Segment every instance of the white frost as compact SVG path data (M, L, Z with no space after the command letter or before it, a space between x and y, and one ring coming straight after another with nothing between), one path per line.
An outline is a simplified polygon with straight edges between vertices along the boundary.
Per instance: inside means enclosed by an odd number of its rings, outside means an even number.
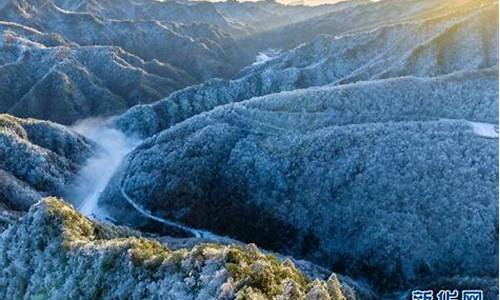
M494 124L478 122L469 122L472 128L474 133L482 137L490 138L494 138L498 139L499 137L499 128L498 124Z
M261 52L256 56L256 60L253 64L253 65L257 65L262 64L274 58L280 54L280 51L273 49L268 49L268 50Z

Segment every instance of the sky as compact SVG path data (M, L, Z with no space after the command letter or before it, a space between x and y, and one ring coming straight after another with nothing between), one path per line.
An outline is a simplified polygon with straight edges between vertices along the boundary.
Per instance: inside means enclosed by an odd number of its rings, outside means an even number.
M343 1L345 0L278 0L276 1L285 4L289 4L296 5L300 4L309 5L318 5L328 3L334 3Z
M292 5L297 5L301 4L306 5L317 5L329 3L334 3L344 1L350 1L348 0L274 0L276 1L283 4ZM192 0L195 1L203 1L222 2L226 0ZM237 0L240 1L250 1L254 2L261 1L266 1L264 0Z

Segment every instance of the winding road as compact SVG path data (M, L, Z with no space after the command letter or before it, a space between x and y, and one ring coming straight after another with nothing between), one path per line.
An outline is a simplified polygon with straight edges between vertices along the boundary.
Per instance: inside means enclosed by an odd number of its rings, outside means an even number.
M213 240L223 240L227 238L216 235L211 233L207 231L200 230L189 227L176 222L171 221L155 216L150 212L146 210L135 202L125 191L123 185L123 180L120 184L120 192L122 196L126 199L128 203L134 207L137 211L146 217L153 220L189 233L196 238L201 238Z

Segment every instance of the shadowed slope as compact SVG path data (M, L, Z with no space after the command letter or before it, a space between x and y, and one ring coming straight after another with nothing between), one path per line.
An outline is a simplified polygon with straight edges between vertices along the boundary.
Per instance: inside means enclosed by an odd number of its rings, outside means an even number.
M498 136L493 125L499 121L495 110L498 106L497 69L460 73L428 79L409 77L282 93L223 106L188 119L147 140L130 154L99 201L122 222L128 222L127 215L135 209L128 207L120 192L122 188L137 203L157 216L247 241L255 242L261 246L304 257L324 266L340 268L349 274L369 278L382 290L408 288L417 282L428 283L450 274L495 276L497 236L493 232L497 216ZM484 123L494 134L486 135L468 120Z

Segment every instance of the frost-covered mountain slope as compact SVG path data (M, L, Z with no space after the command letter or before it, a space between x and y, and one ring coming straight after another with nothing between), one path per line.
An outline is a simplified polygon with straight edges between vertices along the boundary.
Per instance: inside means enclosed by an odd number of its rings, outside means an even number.
M213 4L209 2L190 2L168 1L141 0L137 1L123 0L106 0L102 1L90 0L77 1L65 0L53 0L54 4L63 9L68 11L84 13L91 13L100 17L118 20L148 20L171 21L181 23L205 23L214 25L218 25L224 28L230 27L230 23L215 9Z
M9 225L14 223L21 217L22 213L14 210L3 203L7 201L0 200L0 232L2 232L6 229L7 229ZM4 176L3 172L0 176Z
M21 25L16 23L0 21L0 36L2 36L2 39L0 39L0 45L2 48L2 55L0 56L2 64L6 63L3 60L6 53L5 52L9 50L8 44L16 42L21 45L29 45L38 44L46 46L57 46L62 45L66 42L63 37L57 34L48 34L26 26Z
M426 76L435 76L462 70L473 70L495 66L498 62L498 4L478 6L471 10L460 11L417 22L407 22L380 28L376 30L338 38L330 36L320 36L313 42L284 53L266 62L249 67L243 71L238 79L230 80L214 80L176 92L168 97L151 105L137 106L132 108L116 120L116 126L125 132L143 137L148 137L185 119L223 104L241 101L254 97L283 91L329 84L337 84L409 75Z
M423 0L385 0L383 1L345 1L346 5L338 10L299 22L272 29L257 35L249 36L243 43L243 48L249 53L257 54L262 49L270 48L281 49L289 49L311 41L317 36L321 34L340 36L351 33L367 31L397 23L409 21L422 20L431 17L446 14L454 10L462 10L481 5L493 3L497 0L455 0L445 1Z
M277 299L330 299L335 300L346 299L346 295L353 299L354 292L348 285L341 285L335 274L326 281L308 279L289 261L281 262L272 256L263 254L254 246L222 246L211 244L202 245L189 249L172 250L154 240L143 238L128 229L93 222L85 218L64 202L50 197L32 207L27 215L0 235L0 297L7 299L28 298L71 298L92 299L97 298L110 299L119 298L142 299L172 298L179 299Z
M487 299L498 299L498 1L494 0L355 0L315 7L285 6L271 0L256 3L135 0L0 0L0 111L15 115L0 115L0 298L63 298L296 299L407 299L414 289L482 289ZM51 197L32 205L48 196L65 197L91 218L133 227L141 232L85 219L70 206ZM127 111L115 119L99 118L73 123L93 116L105 117ZM35 117L74 126L68 128L54 123L18 117ZM350 276L327 279L332 270ZM253 242L264 250L241 244ZM276 259L268 251L276 251Z
M99 1L93 0L72 1L64 0L53 0L54 4L67 11L92 14L104 19L125 20L157 20L163 22L173 22L187 24L207 24L216 25L236 38L240 38L279 26L302 21L343 8L354 4L341 3L335 5L305 6L301 5L289 6L273 1L241 2L233 1L212 3L207 1L167 1L145 0L136 1L112 0ZM368 2L361 0L355 3Z
M399 23L356 34L339 37L320 36L310 43L297 48L278 57L260 64L255 64L242 71L240 77L257 72L263 73L268 70L291 70L295 68L303 71L301 77L303 86L310 86L334 81L347 82L411 75L432 76L450 73L454 71L488 67L498 64L498 3L485 6L477 6L472 9L453 11L446 14L424 20ZM476 43L474 48L468 46Z
M281 93L223 106L188 119L147 140L133 151L122 165L99 201L113 215L125 223L131 210L123 196L123 191L140 206L158 216L246 241L253 241L264 247L303 257L328 267L368 279L382 290L410 287L416 283L429 283L451 274L470 276L495 276L498 240L493 233L497 210L498 176L498 140L483 137L468 120L496 124L498 102L497 69L465 72L434 78L401 78ZM452 212L453 218L440 218Z
M94 116L108 116L117 114L136 104L155 101L164 97L172 92L195 82L188 74L167 64L162 63L156 60L147 62L117 47L97 46L80 47L65 43L61 45L48 46L40 43L47 42L46 36L26 28L22 29L34 34L30 36L24 35L12 30L18 28L14 25L8 23L4 28L1 46L0 85L10 87L6 89L0 89L0 112L7 112L22 117L31 117L54 121L64 124L71 124L77 120Z
M10 88L0 89L0 111L23 117L32 117L49 120L64 124L70 124L81 119L98 116L104 117L121 113L133 105L154 102L167 96L172 92L213 77L231 77L244 66L237 46L231 36L213 22L204 24L200 15L208 16L208 12L202 13L202 6L212 7L214 14L219 15L210 3L190 4L153 2L166 10L154 15L156 5L148 6L151 1L131 2L129 6L112 0L102 2L92 1L10 0L0 3L0 84ZM162 16L168 13L186 19L186 23L172 23L177 20ZM120 4L120 10L116 14L125 14L120 18L109 15ZM138 7L148 8L146 13Z
M83 137L59 125L49 122L30 119L20 119L5 114L0 116L0 202L13 210L26 210L33 204L39 201L42 196L53 195L62 196L78 170L95 149L93 145Z
M118 46L131 53L147 61L156 59L170 64L187 72L191 76L199 80L215 77L229 77L241 68L238 63L239 59L239 53L235 44L227 34L220 32L212 35L220 38L213 40L196 37L196 32L192 37L185 29L182 33L174 31L172 25L162 23L155 19L125 20L115 20L101 17L91 13L74 12L62 9L51 0L10 0L0 6L0 20L13 22L34 28L45 33L56 33L68 40L83 46L92 45ZM209 24L205 24L207 30L218 31L219 29Z
M415 122L354 125L329 128L304 135L285 134L274 136L275 128L264 126L253 129L241 128L225 120L220 123L212 123L191 133L173 133L169 130L155 143L151 141L135 151L116 178L136 202L158 215L246 241L251 241L280 252L298 256L351 275L366 278L383 290L409 288L416 284L428 283L451 274L495 277L498 258L496 251L498 241L494 233L497 208L498 155L497 140L484 138L476 134L469 123L462 121ZM117 190L112 190L102 200L113 210L127 205Z
M246 118L267 124L274 124L279 127L284 127L297 132L305 132L326 126L395 121L399 122L404 121L450 119L465 119L472 121L494 123L498 122L498 116L493 109L498 103L498 89L496 85L498 78L498 67L476 71L466 72L459 72L433 78L404 77L335 86L328 86L283 92L256 98L233 105L234 109L242 107Z
M215 2L214 5L219 12L227 18L243 25L251 33L255 34L264 31L268 31L274 28L284 26L293 23L297 23L322 15L326 14L359 4L369 2L364 0L346 1L333 4L326 4L314 6L296 5L291 6L282 4L278 2L269 0L267 1L247 1L243 2L233 1L227 1Z

